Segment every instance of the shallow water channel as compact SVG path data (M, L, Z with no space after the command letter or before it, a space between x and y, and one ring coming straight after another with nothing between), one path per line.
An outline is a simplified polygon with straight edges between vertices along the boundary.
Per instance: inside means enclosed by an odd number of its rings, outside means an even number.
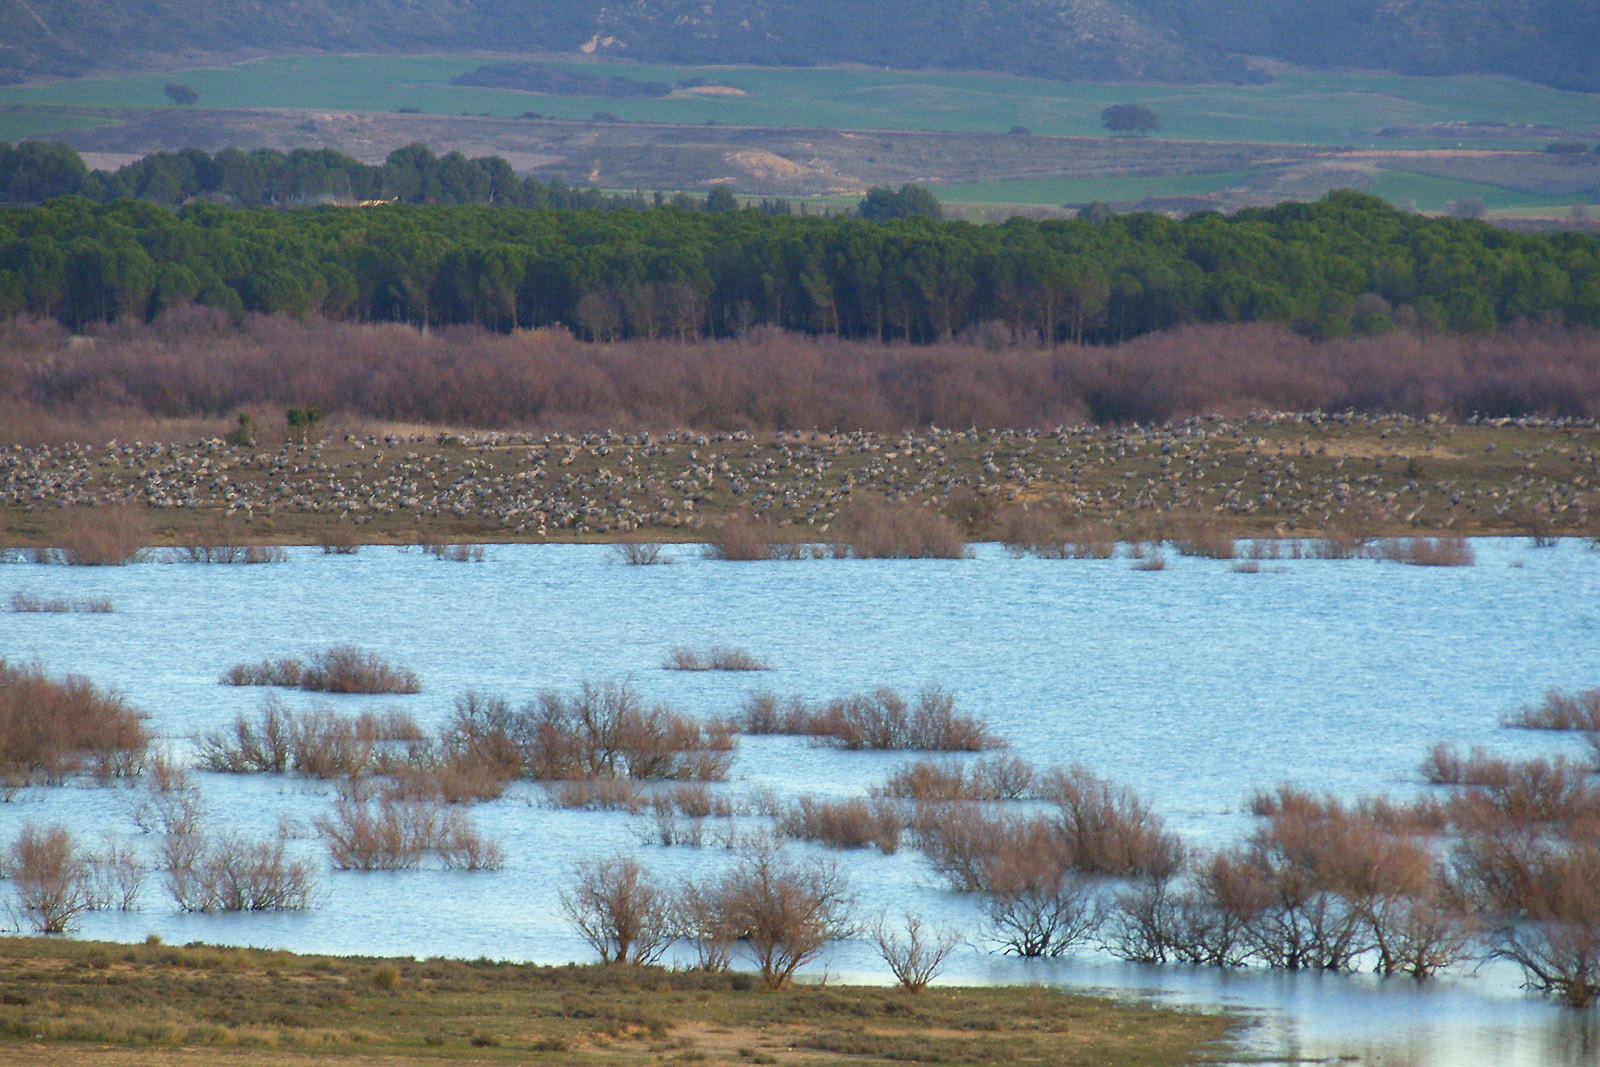
M468 687L521 702L548 688L572 692L582 681L628 680L647 700L706 717L731 713L752 689L824 699L886 685L908 693L937 682L1035 764L1075 762L1136 789L1193 845L1220 847L1248 833L1250 792L1288 782L1345 797L1416 794L1422 757L1440 739L1517 756L1581 750L1570 738L1502 727L1502 716L1550 689L1600 686L1600 553L1575 540L1536 550L1525 540L1477 540L1475 567L1423 568L1369 560L1280 560L1241 574L1229 562L1169 557L1165 571L1135 571L1126 558L1103 561L1018 560L987 544L966 561L707 561L694 546L670 549L671 565L625 566L604 546L489 546L485 562L444 562L413 548L369 547L350 557L296 548L285 563L255 566L146 562L115 569L16 564L0 567L0 655L115 686L147 714L163 745L188 758L195 736L257 710L266 691L218 684L229 666L351 642L416 671L425 689L412 697L345 697L282 692L292 707L403 708L431 731ZM1595 1063L1600 1043L1595 1013L1573 1013L1522 991L1514 968L1460 969L1436 981L1125 965L1093 950L1048 963L1007 959L984 944L977 901L948 891L914 848L838 854L865 915L909 908L969 933L944 982L1048 982L1239 1010L1261 1020L1246 1040L1250 1054L1412 1065ZM501 871L324 872L317 907L300 913L181 914L153 876L136 911L88 914L76 936L117 940L203 941L321 952L560 961L590 958L556 907L574 860L626 848L666 879L730 862L726 849L647 845L650 816L554 810L539 787L521 783L471 816L507 853ZM862 795L910 755L842 752L791 738L741 738L727 794ZM332 785L294 777L196 775L213 820L262 836L299 827L291 846L326 862L310 824L333 803ZM105 832L149 848L133 819L139 788L72 786L28 789L0 807L0 842L13 840L24 821L63 821L89 842ZM746 648L773 666L761 674L665 671L665 655L678 644ZM867 942L841 944L811 973L845 980L888 981L888 972ZM110 596L112 614L10 613L17 591L48 597Z

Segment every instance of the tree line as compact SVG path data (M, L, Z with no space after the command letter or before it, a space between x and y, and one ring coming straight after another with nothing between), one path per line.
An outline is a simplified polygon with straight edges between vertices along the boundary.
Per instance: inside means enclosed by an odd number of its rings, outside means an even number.
M213 155L199 149L153 153L113 171L90 170L70 145L28 141L13 146L0 141L0 202L37 203L59 196L80 196L101 203L130 198L172 207L199 200L251 207L389 201L420 204L509 206L538 209L645 208L662 200L638 194L609 195L596 189L518 177L504 157L469 157L454 151L441 157L419 142L391 152L383 164L371 165L330 149L224 149Z
M723 337L762 325L817 335L922 342L965 336L1003 343L1108 342L1193 322L1272 321L1314 337L1382 333L1397 327L1482 334L1528 319L1600 326L1600 239L1584 234L1522 235L1474 222L1407 215L1368 195L1338 191L1317 202L1175 220L1147 213L981 225L919 217L880 220L773 215L754 210L572 210L394 205L285 211L193 204L176 211L128 199L99 204L74 196L0 213L0 315L33 314L73 326L113 319L146 320L196 303L232 314L261 313L433 326L474 324L500 331L562 323L588 340Z

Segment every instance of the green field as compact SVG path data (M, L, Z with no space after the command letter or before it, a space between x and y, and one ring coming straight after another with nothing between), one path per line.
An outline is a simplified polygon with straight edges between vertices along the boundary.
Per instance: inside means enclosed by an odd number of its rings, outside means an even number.
M1109 202L1161 197L1178 197L1213 192L1238 184L1248 178L1250 172L1241 170L1193 175L1145 176L1081 179L1030 179L935 186L934 191L941 201L960 203L1035 205L1078 205L1096 201Z
M224 66L117 77L99 77L0 89L0 105L152 108L168 106L161 89L170 80L196 88L202 106L394 111L413 106L425 113L515 116L530 111L557 118L586 118L601 109L633 121L1002 132L1016 125L1044 135L1102 135L1098 114L1107 104L1132 100L1154 108L1162 120L1163 137L1393 147L1453 147L1459 138L1379 138L1376 132L1386 126L1454 121L1565 126L1592 131L1600 128L1600 95L1565 92L1498 77L1421 78L1379 74L1288 72L1265 86L1169 86L1072 83L1004 76L849 69L661 66L553 57L548 65L673 83L696 76L743 90L747 95L628 99L540 94L448 85L449 77L476 68L485 59L471 56L298 56L266 59ZM1471 141L1479 147L1525 146L1535 142L1490 134ZM37 114L40 131L82 123L67 116Z
M1557 197L1540 195L1490 184L1397 171L1379 171L1374 192L1394 204L1424 212L1439 212L1455 201L1468 198L1478 198L1491 210L1518 208L1550 209L1592 202L1593 197L1575 196Z

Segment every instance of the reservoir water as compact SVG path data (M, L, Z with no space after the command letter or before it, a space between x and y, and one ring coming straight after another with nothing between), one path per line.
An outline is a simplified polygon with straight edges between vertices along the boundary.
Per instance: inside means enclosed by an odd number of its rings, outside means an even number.
M1438 740L1514 756L1586 752L1576 739L1503 727L1502 717L1550 690L1600 686L1600 552L1571 539L1546 550L1512 539L1475 541L1475 566L1427 569L1371 560L1278 560L1242 574L1230 562L1169 556L1165 571L1136 571L1129 562L1016 559L987 544L967 560L714 562L693 546L669 548L670 565L626 566L605 546L489 546L483 562L444 562L413 548L369 547L350 557L292 548L287 562L257 566L146 562L115 569L16 564L0 567L0 657L82 675L125 694L176 758L191 759L195 737L257 710L265 691L218 684L232 665L354 642L418 673L424 690L414 696L346 697L280 692L292 707L403 709L431 730L466 688L522 700L589 682L627 681L647 700L706 718L730 714L754 688L822 700L886 685L907 692L938 683L1036 765L1075 762L1137 791L1193 846L1222 847L1250 832L1249 794L1285 783L1341 796L1412 796L1424 789L1417 766ZM553 809L539 786L521 783L470 815L507 853L501 871L333 872L311 825L335 800L331 784L295 777L195 775L212 821L262 836L289 828L292 848L321 865L319 906L303 912L195 916L178 911L153 875L136 911L87 914L74 935L115 940L206 941L320 952L563 961L591 958L559 912L556 895L579 858L629 850L662 878L712 871L733 857L727 849L649 845L650 816ZM1238 1010L1261 1020L1246 1039L1249 1054L1411 1065L1594 1063L1600 1046L1595 1013L1575 1013L1521 990L1519 972L1501 965L1458 969L1435 981L1130 966L1091 950L1050 963L1005 958L984 942L978 903L948 890L916 850L837 853L865 916L908 908L969 934L944 982L1044 982ZM910 755L837 751L792 738L742 737L724 794L862 795ZM134 819L141 787L72 785L22 790L0 808L0 841L11 842L24 822L62 822L91 843L106 835L149 849ZM673 645L748 649L773 667L757 674L663 670ZM888 981L875 951L864 941L839 944L811 974L846 980ZM15 592L50 598L110 597L111 614L9 613Z

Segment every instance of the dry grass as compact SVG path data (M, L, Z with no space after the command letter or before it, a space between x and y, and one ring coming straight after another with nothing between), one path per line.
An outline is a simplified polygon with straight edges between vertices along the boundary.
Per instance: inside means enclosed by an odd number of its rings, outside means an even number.
M1233 1020L1086 997L1047 987L970 989L935 986L914 997L897 988L801 985L778 993L756 993L751 974L604 966L546 967L478 961L342 958L204 946L126 945L14 938L0 961L0 1057L27 1067L228 1063L265 1067L316 1061L395 1065L464 1061L481 1063L630 1064L676 1058L686 1062L847 1062L865 1067L910 1063L1174 1067L1220 1053Z

